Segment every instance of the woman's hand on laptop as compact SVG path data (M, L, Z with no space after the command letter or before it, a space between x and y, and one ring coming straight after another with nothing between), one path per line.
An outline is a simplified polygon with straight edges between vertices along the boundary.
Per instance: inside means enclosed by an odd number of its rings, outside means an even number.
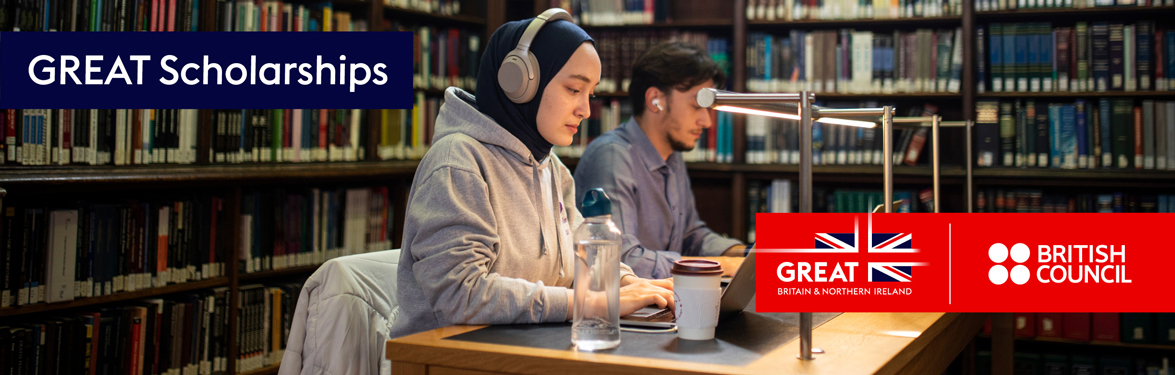
M622 279L623 285L620 289L620 298L619 315L623 316L631 314L647 306L655 305L661 308L668 307L675 310L672 279L659 279L655 280L645 279L634 276L629 276ZM605 315L607 306L604 293L600 292L589 293L585 301L588 316ZM573 289L569 288L567 292L567 297L570 303L568 310L568 320L572 319L573 312L575 303Z
M626 274L621 281L621 287L636 283L646 282L656 286L671 290L673 289L673 282L672 278L658 279L648 279L642 278L633 274Z
M638 278L638 280L621 287L620 292L620 316L629 315L649 305L655 305L661 308L669 307L671 309L675 309L674 298L674 294L672 290L672 279L667 279L653 280Z

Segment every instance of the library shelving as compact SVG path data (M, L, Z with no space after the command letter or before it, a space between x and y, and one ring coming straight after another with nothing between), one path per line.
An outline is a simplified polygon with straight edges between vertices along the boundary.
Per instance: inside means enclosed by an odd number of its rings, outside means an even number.
M37 268L45 269L45 263L30 264L31 268L10 273L5 269L0 277L4 285L5 307L0 307L0 340L7 344L45 330L67 332L65 324L79 324L85 319L96 319L99 313L106 320L119 323L110 326L113 334L101 334L109 340L120 340L123 321L122 314L132 311L146 311L140 308L151 302L155 306L179 306L176 310L168 309L164 319L179 319L173 313L186 308L195 327L207 330L180 334L167 337L197 337L212 346L200 353L196 344L182 349L191 349L191 361L173 365L187 373L242 374L276 374L284 341L282 327L289 322L269 321L271 311L286 319L292 314L300 283L316 270L323 260L333 256L399 247L408 190L418 162L419 155L388 159L380 157L385 133L392 128L383 120L381 110L330 110L330 130L350 131L352 139L358 139L358 143L347 146L348 157L324 156L329 162L312 156L299 158L298 151L281 149L271 150L268 162L262 158L232 162L217 159L218 153L224 152L225 137L240 136L245 133L226 133L215 126L226 123L220 115L243 114L257 119L272 120L290 117L292 111L255 113L236 110L178 110L174 112L174 125L185 130L168 134L185 138L180 147L189 147L193 152L171 163L150 162L125 156L125 163L113 161L116 142L110 141L110 155L104 155L106 162L82 163L69 159L54 160L49 154L59 134L52 134L45 153L45 160L23 159L23 164L9 159L8 153L25 144L21 142L2 142L3 153L0 157L0 192L0 227L8 230L9 218L2 213L10 210L23 220L28 212L29 223L43 223L63 212L79 212L79 216L108 209L113 211L94 215L99 222L111 224L111 228L126 228L127 238L140 238L144 241L117 242L118 236L106 237L109 245L100 251L124 251L127 255L111 253L114 259L128 261L126 269L106 271L104 275L123 278L123 286L100 291L92 296L82 296L79 291L71 300L59 302L33 302L31 293L20 303L18 293L7 294L12 275L32 275ZM237 12L239 6L250 6L249 11L265 11L272 15L290 15L287 22L279 22L285 17L273 17L265 24L269 31L286 30L310 30L310 20L321 30L327 18L337 25L331 29L388 31L392 25L458 28L488 41L488 35L506 20L506 2L494 0L461 2L460 11L443 13L428 6L439 6L441 2L340 0L324 2L316 1L201 2L180 0L175 2L178 11L176 26L191 25L193 31L225 31L227 27L238 26L226 12ZM174 230L177 223L187 223L190 236L173 244L186 243L182 259L205 257L213 253L220 269L213 274L198 263L195 268L203 277L171 280L155 283L159 273L149 261L159 259L166 252L154 253L147 249L157 249L154 238L146 235L159 232L153 226L161 215L156 209L170 209L166 217L171 217L168 228ZM49 24L38 24L39 17L27 17L29 24L2 24L3 31L10 31L14 26L29 31L54 29L60 31L120 31L111 25L83 23L72 25L65 19L48 18ZM69 119L83 114L82 110L35 112L29 111L0 111L0 123L18 128L26 115L38 115L45 119ZM155 129L148 120L152 111L101 112L113 119L117 115L125 115L128 122L132 118L145 129ZM274 244L273 252L266 250L259 256L255 252L259 246L249 241L261 242L269 231L286 234L285 242ZM307 239L320 230L338 243L320 249L308 242L299 242L297 233L304 233ZM19 11L41 14L74 14L65 8L41 9L42 3L20 2ZM299 213L308 218L317 217L323 221L313 223L308 219L303 220L304 228L286 227L279 218L297 218ZM418 87L422 95L436 98L444 94L441 87ZM185 5L194 5L192 15L200 22L183 22ZM129 23L126 30L154 31L146 24ZM131 142L117 146L129 152L136 150L150 151ZM48 284L49 276L42 273L16 281L35 280ZM128 349L132 339L100 342L114 348L125 342ZM321 199L323 212L311 212L312 199ZM213 199L216 214L204 212L206 199ZM130 358L130 356L111 348L108 358ZM207 318L189 313L204 307L210 309ZM253 30L259 30L262 24L260 14L254 13ZM180 217L180 205L191 210L193 217ZM44 234L44 230L31 227L22 227L26 233ZM133 286L129 279L141 280L149 276L153 280ZM421 133L425 130L395 128L408 134ZM184 273L182 264L178 269L167 268L170 275ZM218 217L212 223L193 221L197 217L208 219ZM53 6L70 7L69 3L41 2ZM0 242L0 249L11 256L8 245ZM360 238L356 243L344 244L346 238ZM35 256L21 254L29 262L38 260ZM261 325L262 316L272 324L266 328ZM137 0L147 6L160 3L146 0ZM325 8L329 8L333 15L329 18L324 16ZM407 138L398 138L399 145L411 141ZM149 321L160 321L152 314L147 314ZM16 136L9 128L4 130L7 136ZM212 246L215 250L203 251L201 246ZM0 232L0 238L13 237L8 233ZM126 132L129 140L134 140L129 127ZM49 246L47 241L27 243ZM149 345L139 345L140 350L154 348ZM288 251L284 256L278 254L279 248ZM166 343L157 350L170 350ZM62 367L58 373L73 373ZM199 232L212 228L214 234ZM107 2L105 6L112 7L117 2ZM126 7L130 13L139 7ZM300 22L292 22L295 16L300 16ZM311 231L304 231L314 225L320 225ZM446 7L458 2L445 1ZM1 261L5 266L12 266L11 262ZM346 206L353 200L357 207ZM291 140L283 140L288 149ZM485 48L483 41L476 52ZM316 253L329 252L312 256L310 250ZM247 272L250 267L256 268L255 272ZM107 14L119 14L111 9ZM348 212L359 213L348 217ZM168 249L178 251L179 247L173 247ZM264 343L258 337L268 338ZM254 233L254 228L264 231ZM57 147L59 151L69 147ZM128 362L121 366L133 366ZM179 353L178 349L168 353Z

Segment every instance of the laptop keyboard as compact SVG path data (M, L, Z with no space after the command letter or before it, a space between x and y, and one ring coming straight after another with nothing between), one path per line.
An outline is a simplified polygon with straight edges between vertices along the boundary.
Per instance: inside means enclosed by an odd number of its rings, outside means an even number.
M646 320L653 321L671 321L673 317L673 313L672 313L671 309L666 308L662 310L649 316Z

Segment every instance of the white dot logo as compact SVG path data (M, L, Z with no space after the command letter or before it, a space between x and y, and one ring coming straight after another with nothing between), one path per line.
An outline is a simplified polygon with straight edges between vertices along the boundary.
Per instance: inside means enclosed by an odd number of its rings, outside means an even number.
M1012 282L1018 285L1023 285L1030 279L1030 272L1026 266L1020 264L1016 265L1009 271L1002 263L1010 256L1014 263L1022 263L1028 260L1030 256L1030 251L1027 245L1020 243L1013 245L1010 251L1003 243L995 243L989 247L988 256L996 265L989 269L988 276L990 281L996 285L1002 285L1010 278Z

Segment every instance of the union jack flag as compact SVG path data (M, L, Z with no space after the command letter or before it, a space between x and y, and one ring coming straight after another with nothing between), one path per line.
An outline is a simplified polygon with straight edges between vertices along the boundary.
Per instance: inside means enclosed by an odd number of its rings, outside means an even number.
M894 253L909 253L916 252L912 246L912 233L873 233L871 236L871 244L869 252L878 252L883 253L887 252Z
M869 278L869 282L912 282L912 267L918 264L912 263L899 263L877 262L869 262L870 269Z
M815 233L815 249L856 250L856 233Z

